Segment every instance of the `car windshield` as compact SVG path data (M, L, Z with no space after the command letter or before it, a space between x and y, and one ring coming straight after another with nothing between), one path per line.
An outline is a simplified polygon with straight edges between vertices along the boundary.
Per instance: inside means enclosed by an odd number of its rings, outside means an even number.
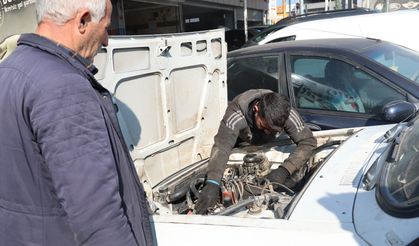
M413 124L401 133L400 138L396 142L391 158L395 161L387 161L380 183L380 192L384 201L390 209L390 210L396 213L403 213L403 211L419 210L419 118L417 117ZM418 216L418 213L411 213L406 216Z
M367 49L362 51L361 53L373 60L389 68L407 78L419 84L419 53L413 51L399 46L383 43L382 45L376 46Z
M283 28L283 26L273 26L269 28L267 28L256 35L251 39L248 41L255 42L257 42L256 43L262 40L267 36L273 32L279 30Z

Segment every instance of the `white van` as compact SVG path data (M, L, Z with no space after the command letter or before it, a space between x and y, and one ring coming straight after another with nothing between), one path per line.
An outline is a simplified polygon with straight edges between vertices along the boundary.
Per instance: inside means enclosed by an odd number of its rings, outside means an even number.
M292 25L271 33L257 43L260 45L269 43L293 40L313 39L324 38L341 38L350 37L369 38L385 40L391 42L401 45L419 52L419 34L415 29L416 23L419 23L419 9L414 10L404 10L400 11L343 17L328 19L311 21Z
M225 194L207 216L192 214L203 182L214 137L228 102L227 93L227 51L223 28L205 32L142 36L110 37L109 45L101 50L95 59L95 63L99 69L98 79L113 95L118 111L118 119L135 165L138 176L147 192L157 244L163 246L221 245L370 245L417 245L419 236L419 185L416 178L419 172L417 165L419 158L417 139L419 135L419 118L407 124L388 125L314 132L318 147L307 165L312 168L298 189L275 192L263 183L258 183L257 178L271 168L281 165L295 147L288 138L279 138L274 142L256 146L242 146L232 151L223 178L222 189L235 197L231 204ZM397 139L407 139L400 142L400 151L403 161L388 162L387 157L393 155L394 145L399 144ZM385 171L394 165L398 167L388 175ZM392 202L396 196L400 199L393 202L392 207L387 208L388 201ZM389 189L385 184L391 180Z

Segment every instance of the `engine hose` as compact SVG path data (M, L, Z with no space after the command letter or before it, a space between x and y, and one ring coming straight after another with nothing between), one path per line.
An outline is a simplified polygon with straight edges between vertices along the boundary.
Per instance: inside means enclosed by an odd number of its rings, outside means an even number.
M190 191L191 191L196 199L200 198L199 197L199 193L196 187L196 185L201 184L203 184L205 182L205 178L197 178L191 182L189 186Z
M189 185L185 185L178 190L173 193L168 195L167 200L167 201L169 204L179 200L184 197L189 190Z
M191 190L196 197L197 193L199 197L199 194L195 186L198 184L203 183L205 180L205 178L196 178L188 184L185 185L178 190L171 194L167 196L167 201L169 204L177 201L186 196L187 192ZM191 188L193 187L194 189Z
M262 193L263 189L264 188L258 187L252 187L248 185L245 185L244 188L244 190L250 195L248 196L253 195L253 196L260 195Z
M235 204L229 207L218 213L213 214L218 215L227 216L231 215L240 211L248 205L253 204L251 203L269 200L272 200L276 198L278 199L282 195L278 193L269 193L271 194L267 194L260 196L256 196L250 197Z

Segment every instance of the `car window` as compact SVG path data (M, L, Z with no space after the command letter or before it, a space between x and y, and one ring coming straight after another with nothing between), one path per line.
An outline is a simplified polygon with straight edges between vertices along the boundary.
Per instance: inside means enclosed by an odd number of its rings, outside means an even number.
M292 41L296 39L296 36L294 35L290 35L292 36L288 36L275 39L268 42L266 43L274 43L286 41Z
M271 33L272 33L279 30L283 28L284 26L279 27L275 26L274 26L270 28L268 28L266 29L261 32L257 35L252 38L251 41L258 42L262 40Z
M405 96L364 71L357 68L350 64L340 60L327 57L305 56L291 56L292 73L291 78L297 105L299 108L314 109L319 109L332 111L355 112L367 114L378 114L383 106L390 101L401 100L406 100Z
M237 59L233 61L228 64L227 76L228 86L228 99L231 100L237 95L247 90L252 89L269 89L273 91L278 92L278 56L259 56L257 57L249 57Z
M379 46L375 46L369 49L365 49L362 53L371 59L391 69L395 72L419 84L419 57L418 53L408 49L401 47L388 44L384 43Z

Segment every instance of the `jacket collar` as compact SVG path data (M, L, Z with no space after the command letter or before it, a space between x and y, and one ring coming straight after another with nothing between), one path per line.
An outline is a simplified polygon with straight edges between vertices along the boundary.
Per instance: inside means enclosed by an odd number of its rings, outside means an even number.
M89 76L93 77L93 75L97 73L98 69L93 65L93 62L81 56L76 52L61 45L51 40L36 34L32 33L28 33L26 34L22 34L18 41L18 45L26 45L34 47L45 51L62 58L69 62L79 70Z

